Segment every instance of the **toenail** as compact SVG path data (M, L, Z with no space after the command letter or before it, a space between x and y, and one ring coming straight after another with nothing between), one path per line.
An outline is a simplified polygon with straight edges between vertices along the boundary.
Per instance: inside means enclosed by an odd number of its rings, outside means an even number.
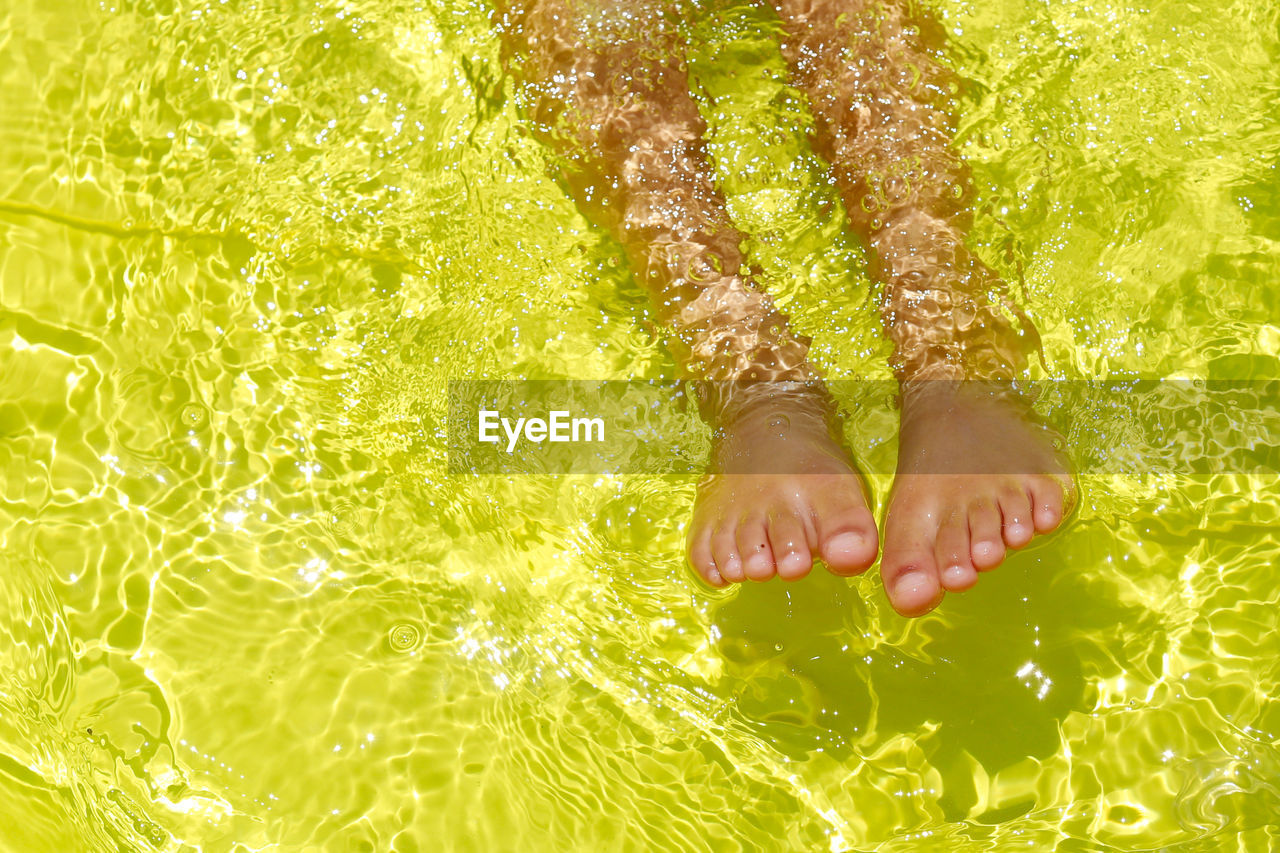
M971 570L965 567L957 565L954 565L947 568L943 574L946 581L951 584L956 585L968 582L970 580Z
M849 532L839 534L835 536L826 543L826 548L827 552L849 551L860 549L863 545L865 541L864 537L860 534Z
M807 575L812 566L797 556L797 559L785 560L779 564L777 570L778 576L786 580L797 580Z
M895 596L899 598L911 596L915 593L923 591L931 585L924 571L917 570L910 570L898 577L894 583Z
M1015 540L1030 539L1033 532L1030 528L1019 521L1010 524L1007 529L1008 536Z

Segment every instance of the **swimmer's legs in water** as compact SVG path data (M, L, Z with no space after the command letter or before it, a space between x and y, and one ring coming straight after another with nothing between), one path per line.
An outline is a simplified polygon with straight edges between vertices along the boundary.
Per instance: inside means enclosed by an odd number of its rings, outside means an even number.
M638 279L647 287L663 319L673 327L688 370L711 381L703 410L718 432L710 471L698 489L688 544L691 564L710 585L804 576L818 557L837 574L857 574L871 565L877 553L877 532L864 484L829 420L830 403L816 371L807 361L809 340L793 333L767 294L756 288L744 266L739 233L731 224L703 143L704 123L690 94L673 6L660 0L609 0L587 3L564 0L509 0L498 9L497 21L527 114L561 166L561 178L582 210L623 244ZM776 428L784 415L789 428Z
M793 334L766 295L753 288L703 149L702 121L690 96L669 7L647 0L616 0L603 6L559 0L517 0L500 12L500 22L535 125L563 162L562 177L581 207L623 242L635 270L682 341L690 369L716 380L767 380L786 394L720 394L708 408L721 432L710 475L700 486L689 541L690 561L710 583L802 577L819 555L837 574L857 573L873 561L877 542L861 481L827 421L828 404L807 358L807 340ZM1007 378L1023 366L1035 329L1016 327L999 279L964 247L969 221L964 165L950 148L949 81L930 49L922 25L896 0L773 0L787 35L782 48L815 113L817 148L830 162L852 222L869 244L884 291L882 312L903 394L899 467L885 525L883 577L890 602L904 616L928 612L947 590L965 590L1014 548L1059 525L1071 497L1066 462L1021 405L1006 397L990 396L969 380ZM772 427L781 413L792 425L783 437Z
M903 615L919 615L937 606L946 591L960 591L975 585L979 572L997 567L1007 551L1059 526L1075 494L1067 459L1054 446L1051 433L1033 421L1025 404L991 389L1020 370L1038 341L1035 331L1007 299L1000 279L964 246L970 223L969 182L963 163L951 147L953 82L935 56L942 39L925 19L909 16L906 0L771 0L784 26L783 52L814 113L816 150L828 160L852 223L872 250L874 273L883 286L882 319L894 347L893 365L902 393L899 461L885 522L881 575L891 604Z

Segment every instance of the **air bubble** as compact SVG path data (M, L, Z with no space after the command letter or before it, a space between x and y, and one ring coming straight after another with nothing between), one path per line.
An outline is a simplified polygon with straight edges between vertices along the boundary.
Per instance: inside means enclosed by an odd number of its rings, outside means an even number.
M789 429L790 425L790 419L784 414L780 414L773 417L769 420L767 425L770 430L779 437L783 437Z
M326 523L331 532L340 536L349 534L355 526L355 519L357 507L351 500L339 499L333 503L326 515Z
M418 627L410 623L399 623L391 627L388 636L388 640L392 649L397 652L404 653L411 651L417 647L421 639L421 633Z
M204 425L207 419L207 412L204 407L196 403L186 404L181 412L180 417L183 424L190 428L197 428Z

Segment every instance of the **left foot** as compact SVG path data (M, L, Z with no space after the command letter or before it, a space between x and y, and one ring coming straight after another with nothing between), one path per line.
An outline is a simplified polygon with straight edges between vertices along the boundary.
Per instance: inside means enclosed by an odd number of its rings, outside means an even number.
M898 467L887 510L881 575L893 609L905 616L920 616L938 605L947 591L960 592L977 583L979 572L993 569L1003 561L1007 549L1023 548L1035 535L1048 533L1058 527L1074 502L1075 488L1067 459L1054 444L1055 433L1032 418L1025 404L1007 396L987 394L991 386L975 382L939 382L928 388L917 387L903 395Z

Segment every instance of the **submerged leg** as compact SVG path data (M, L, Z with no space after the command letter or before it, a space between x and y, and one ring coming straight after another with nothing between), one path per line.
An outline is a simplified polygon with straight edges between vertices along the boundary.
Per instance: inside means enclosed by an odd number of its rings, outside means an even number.
M1073 488L1066 460L1053 446L1050 433L1031 419L1025 406L978 380L1007 380L1025 365L1027 352L1036 346L1035 329L1015 312L997 275L966 249L965 238L971 222L968 174L951 144L953 126L950 111L954 86L925 36L930 22L910 14L905 0L772 0L786 30L783 50L798 86L807 94L815 118L817 151L828 159L852 223L871 248L875 274L883 285L882 318L894 348L893 367L903 389L898 470L886 517L882 575L889 600L903 615L917 615L937 606L945 590L960 591L976 583L977 573L998 566L1008 548L1018 548L1061 523Z
M861 479L829 425L825 391L807 360L808 340L793 333L768 296L754 286L743 267L739 233L730 222L703 143L704 123L689 92L673 6L652 0L619 0L596 4L564 0L516 0L498 11L498 21L529 117L562 166L561 178L580 207L624 245L634 270L677 337L689 370L714 382L705 410L718 431L711 474L700 484L688 544L690 562L710 584L805 575L818 556L839 574L863 571L874 559L878 540ZM790 428L776 428L783 413Z

